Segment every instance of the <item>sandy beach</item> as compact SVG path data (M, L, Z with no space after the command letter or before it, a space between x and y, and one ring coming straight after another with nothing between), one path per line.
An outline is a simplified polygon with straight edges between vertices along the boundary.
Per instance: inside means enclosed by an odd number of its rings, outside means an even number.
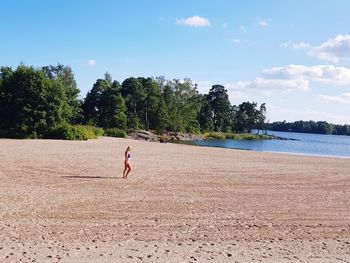
M350 159L327 158L189 146L185 145L153 143L126 139L101 138L96 140L82 141L35 140L0 140L0 262L281 262L350 262ZM127 180L122 179L124 150L129 144L132 148L132 170Z

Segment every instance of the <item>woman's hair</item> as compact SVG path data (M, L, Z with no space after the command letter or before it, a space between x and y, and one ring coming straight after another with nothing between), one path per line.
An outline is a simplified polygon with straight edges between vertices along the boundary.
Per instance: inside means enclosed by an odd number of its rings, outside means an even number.
M126 149L126 152L131 150L131 147L129 145Z

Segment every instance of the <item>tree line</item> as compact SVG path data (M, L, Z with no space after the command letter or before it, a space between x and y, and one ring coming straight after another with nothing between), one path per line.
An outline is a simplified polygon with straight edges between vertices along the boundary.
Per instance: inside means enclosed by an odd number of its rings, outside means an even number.
M283 121L275 122L267 124L267 128L274 131L292 132L307 133L323 134L340 135L350 135L350 125L338 125L330 123L323 121L318 121L316 122L311 120L309 121L303 121L299 120L301 121L289 122Z
M254 102L244 102L238 105L231 105L226 88L221 85L214 85L207 94L200 94L195 83L189 79L179 80L167 80L163 77L131 77L126 79L121 83L113 79L108 72L101 78L96 80L84 99L79 99L79 90L71 67L60 65L37 68L21 64L15 69L3 66L0 70L0 137L29 138L44 138L69 125L87 125L99 127L106 129L119 129L123 130L136 129L154 130L159 132L168 131L196 133L208 131L231 132L240 133L249 132L253 129L260 129L264 127L266 111L265 103L259 106Z
M197 133L207 131L234 132L249 132L254 128L263 128L266 112L265 103L259 107L255 102L244 102L237 106L230 103L227 91L222 85L213 85L208 94L200 94L196 85L190 79L178 80L167 80L163 77L154 78L132 77L125 79L121 84L117 81L113 81L110 74L106 73L103 79L98 79L88 93L82 105L84 118L84 123L99 126L104 128L137 129L155 130L160 132L165 130L170 131Z
M72 70L68 67L61 65L44 67L40 69L20 65L14 70L9 67L1 67L0 72L0 137L23 138L42 138L51 129L62 123L79 123L82 118L81 103L77 98L80 91L77 87Z

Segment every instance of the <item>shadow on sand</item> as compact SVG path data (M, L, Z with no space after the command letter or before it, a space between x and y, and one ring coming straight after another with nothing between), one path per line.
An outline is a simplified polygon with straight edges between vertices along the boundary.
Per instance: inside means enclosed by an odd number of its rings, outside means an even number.
M63 178L76 179L121 179L123 178L115 177L111 177L95 176L77 176L73 175L75 176L71 175L73 176L62 176Z

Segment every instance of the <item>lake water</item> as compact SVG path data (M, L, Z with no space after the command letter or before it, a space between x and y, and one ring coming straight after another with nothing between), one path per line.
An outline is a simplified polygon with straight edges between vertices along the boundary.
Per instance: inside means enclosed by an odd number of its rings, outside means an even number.
M191 144L202 146L220 147L227 148L251 150L257 151L268 152L288 153L321 156L343 157L350 158L350 136L325 135L300 133L286 132L280 132L268 131L267 133L281 137L294 139L296 140L229 140L203 140L191 142Z

